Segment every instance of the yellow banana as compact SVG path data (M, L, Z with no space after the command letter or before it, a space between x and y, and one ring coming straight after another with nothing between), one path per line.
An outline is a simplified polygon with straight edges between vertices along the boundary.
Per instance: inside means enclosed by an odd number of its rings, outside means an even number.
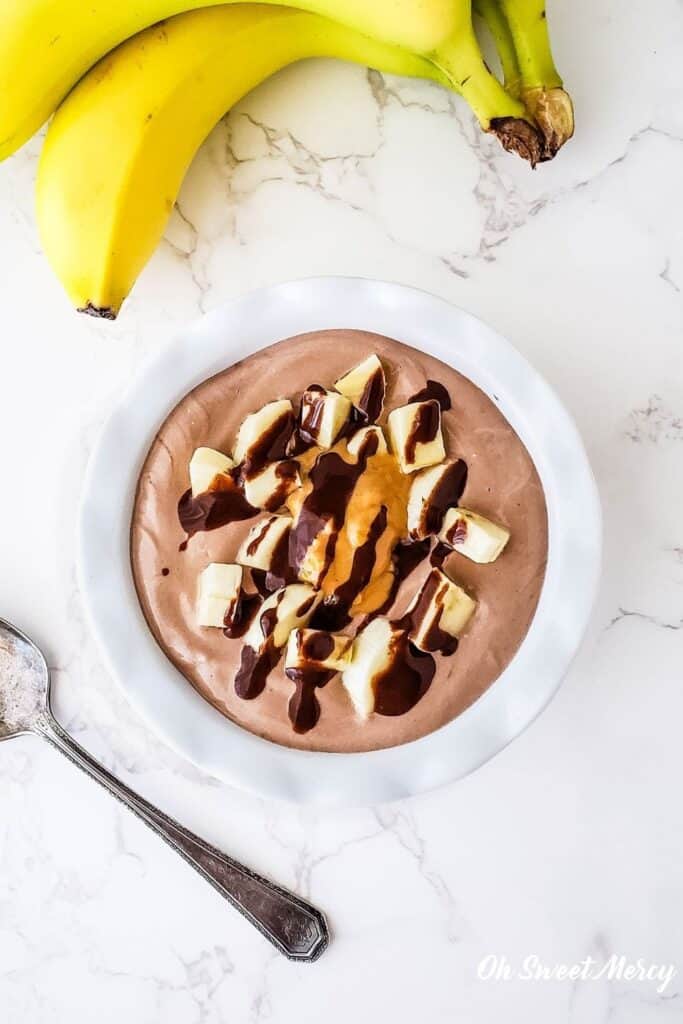
M519 98L521 91L521 73L512 35L508 22L498 0L473 0L473 9L485 22L493 39L502 66L504 87L510 95Z
M429 63L400 49L386 46L320 17L292 9L250 5L207 8L180 15L134 36L95 66L60 106L48 131L39 166L37 182L37 211L39 228L46 255L74 303L88 313L113 318L161 236L183 178L197 148L220 117L249 90L283 66L311 55L340 57L410 75L439 75Z
M28 139L54 111L71 88L103 55L141 30L178 13L216 4L217 0L90 0L0 0L0 160L14 151ZM381 41L434 60L448 77L450 86L472 96L484 129L489 129L491 120L505 118L505 123L492 125L506 146L525 154L529 146L535 150L530 126L513 122L529 120L523 104L507 95L482 62L472 35L470 0L297 0L297 7L325 17ZM458 79L463 50L470 69ZM516 146L516 134L520 133L523 141ZM282 0L265 0L278 5Z
M519 95L543 134L544 140L543 160L552 159L564 143L572 137L574 129L573 107L570 96L564 89L562 80L554 64L550 44L545 0L477 0L478 4L496 8L508 26L519 68Z
M453 9L457 14L451 36L429 54L429 60L439 69L450 86L460 92L468 102L485 130L494 132L506 150L517 153L534 167L543 155L543 141L527 112L523 103L510 95L490 72L483 58L472 24L472 12L470 0L454 0Z

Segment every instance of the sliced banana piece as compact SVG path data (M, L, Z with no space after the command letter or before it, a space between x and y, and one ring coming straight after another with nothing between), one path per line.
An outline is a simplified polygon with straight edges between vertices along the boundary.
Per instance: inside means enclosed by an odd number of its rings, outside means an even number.
M386 380L383 367L377 355L372 354L336 381L334 385L335 389L349 399L367 418L367 422L374 423L382 413L386 388Z
M197 625L208 627L222 627L229 621L239 602L242 583L243 571L241 565L216 563L211 563L200 573L197 607Z
M438 568L433 568L407 614L412 623L409 634L412 641L420 649L427 652L432 651L452 652L457 644L452 642L462 634L476 607L476 602L460 587Z
M510 531L492 522L480 514L458 507L447 511L439 537L442 542L477 563L485 564L495 561L504 549L510 537Z
M233 468L234 462L229 456L209 447L199 447L194 452L189 464L189 474L192 493L194 497L210 490L212 483L217 475L228 473Z
M378 617L366 626L355 638L352 646L350 664L342 671L342 682L350 697L357 714L362 718L366 718L375 710L375 680L391 667L395 646L401 631L386 618Z
M415 402L396 408L389 414L388 425L391 447L398 460L402 472L406 474L440 463L446 456L441 427L441 410L438 401L431 399L426 401Z
M241 565L268 572L275 568L281 546L286 543L292 523L291 517L274 515L264 520L259 522L252 527L239 549L235 560Z
M263 602L255 618L244 637L244 644L257 652L261 651L268 642L277 649L284 647L292 630L305 626L323 596L305 583L294 583L275 592Z
M342 395L317 386L312 386L302 393L298 432L300 436L306 443L326 449L333 445L348 420L353 404Z
M292 404L288 398L269 402L259 410L248 415L243 421L239 429L235 444L234 457L235 463L239 464L245 461L254 461L261 465L284 456L286 443L291 435L294 424Z
M302 562L298 567L297 576L301 579L316 587L321 585L330 567L331 561L329 555L336 531L332 522L328 520L311 541L307 548Z
M285 658L285 669L295 670L330 671L342 671L349 665L352 639L342 634L333 634L326 631L305 628L293 630L289 636Z
M244 482L244 491L246 499L253 507L271 511L275 511L283 505L290 494L302 485L297 461L292 459L285 459L270 463L259 473L255 476L246 478Z
M371 437L377 437L377 447L376 454L387 454L388 448L384 434L382 430L379 426L370 426L359 430L350 438L347 444L347 451L355 458L357 458L366 441Z
M413 477L409 495L407 513L407 524L409 533L412 538L418 540L439 532L443 525L446 511L450 505L456 505L463 491L467 477L467 467L464 461L448 459L435 466L416 472Z

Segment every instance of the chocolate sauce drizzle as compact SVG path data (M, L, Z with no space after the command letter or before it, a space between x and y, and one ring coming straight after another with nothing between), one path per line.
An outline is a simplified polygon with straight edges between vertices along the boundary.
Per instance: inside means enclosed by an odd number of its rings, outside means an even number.
M242 479L251 479L259 474L268 463L275 462L284 459L287 452L288 443L295 429L295 420L291 410L287 410L274 420L268 429L264 431L249 449L239 468Z
M458 649L458 639L441 628L439 624L444 605L440 593L445 586L438 570L431 570L411 608L401 618L391 622L396 631L392 647L390 665L374 679L375 697L375 712L385 715L401 715L410 710L424 695L431 684L436 668L434 653L450 656ZM410 633L422 624L433 600L436 606L436 613L421 637L422 651L410 640ZM443 547L447 555L450 551L443 545L437 545L435 549Z
M466 518L458 518L455 522L449 529L446 535L447 542L454 548L463 544L466 540L468 529L468 524Z
M383 408L386 388L384 371L381 367L377 367L366 383L362 394L355 407L361 412L367 424L375 423L381 414Z
M401 715L412 709L428 690L436 670L433 653L451 656L457 649L459 640L439 627L440 612L438 594L441 583L438 572L432 571L426 580L415 602L401 618L392 621L392 625L397 631L390 664L384 672L375 679L375 712L385 715ZM431 538L425 540L399 544L394 552L394 583L390 594L382 607L366 617L359 629L364 628L371 620L387 611L394 602L401 583L428 557L432 566L440 566L451 551L445 544L437 544L432 547ZM436 596L437 614L421 640L426 651L419 650L410 639L409 633L420 625L432 600Z
M468 469L466 464L463 460L459 459L451 463L445 468L436 485L429 495L429 499L423 508L420 519L420 534L438 534L442 528L445 515L449 508L458 506L466 485Z
M314 728L320 717L320 705L315 693L316 689L323 687L334 676L335 672L298 669L286 669L287 675L296 685L288 703L288 715L295 733L303 734Z
M278 484L264 507L266 511L274 512L284 504L285 500L292 490L296 480L299 469L299 463L293 459L284 459L274 464L275 474L278 480Z
M450 395L444 385L431 379L428 379L424 388L408 399L408 403L427 401L432 399L438 402L442 412L448 411L452 408L452 404Z
M279 582L270 575L269 571L252 568L250 570L253 583L258 593L264 598L268 597L271 593L279 589Z
M302 396L302 400L296 427L287 447L287 456L295 456L318 444L320 426L322 419L324 408L323 398L327 390L320 385L314 384L308 387ZM360 429L368 425L369 421L368 415L356 406L352 406L348 418L340 429L335 441L351 437Z
M444 543L438 542L433 547L430 554L429 559L431 566L438 568L441 568L446 560L452 552L452 549Z
M437 614L422 637L421 642L428 652L438 652L447 656L454 654L458 646L458 639L439 627L440 616L443 609L443 601L439 601L439 592L444 585L438 571L432 571L425 581L416 600L408 612L399 620L394 623L398 628L410 631L421 624L433 598L436 598Z
M310 470L311 487L298 514L296 525L282 535L272 555L270 571L250 570L256 593L241 591L235 606L227 612L223 631L229 639L244 637L257 615L263 640L257 649L244 644L234 683L236 695L248 701L260 696L283 651L273 643L281 594L275 607L259 612L265 598L298 579L298 572L313 541L329 525L322 578L334 559L336 544L354 488L378 448L378 436L368 436L352 464L333 451L321 453ZM289 410L276 419L249 450L242 464L227 474L218 474L211 490L193 497L190 489L182 495L178 505L179 521L188 539L196 533L254 517L259 511L246 501L242 484L274 462L281 485L267 507L273 512L283 504L300 466L291 456L317 444L326 390L315 383L305 391L297 420ZM438 599L439 577L433 570L410 611L394 623L391 664L375 678L375 712L388 716L402 715L413 708L430 687L437 666L431 652L454 654L458 641L432 622L423 642L428 651L418 650L408 635L421 622L433 598ZM377 557L377 546L387 527L388 511L384 504L373 518L365 542L355 550L349 578L319 605L310 622L311 628L333 632L349 625L353 603L370 581ZM288 714L296 733L307 732L317 724L321 711L316 692L337 673L308 666L285 669L295 688L288 703ZM397 543L392 555L393 583L384 605L366 617L359 629L390 609L404 580L428 557L433 567L442 565L451 548L427 540ZM422 403L406 445L406 460L414 463L417 444L427 444L437 436L442 411L451 409L451 398L441 383L428 379L426 386L408 401ZM467 481L467 465L458 459L449 466L430 496L423 525L425 534L440 532L447 509L458 505ZM377 369L367 381L362 395L352 409L339 437L347 437L377 420L383 410L386 384L383 370ZM309 662L324 660L334 648L334 637L317 631L306 638L304 656ZM252 555L263 540L268 520L247 548ZM317 596L307 598L297 610L298 618L306 615Z
M268 675L279 661L282 654L282 648L275 646L274 635L278 620L278 610L284 596L284 590L277 595L276 604L261 613L259 623L264 642L256 649L246 644L242 647L240 666L234 680L234 688L237 695L243 699L249 700L259 696L265 687ZM315 593L305 599L295 612L296 618L302 618L307 614L316 598Z
M278 608L285 593L280 593L274 606L261 613L259 623L264 642L258 650L246 644L242 648L240 666L234 680L234 688L237 695L243 699L250 700L256 698L265 688L267 677L278 661L281 653L274 643L272 635L277 624Z
M229 473L217 474L209 490L194 497L190 488L182 495L178 504L178 515L181 526L187 535L180 547L181 551L186 549L188 540L197 532L216 529L233 522L246 520L258 514L259 510L248 503L243 490L243 482L256 476L271 462L277 462L276 473L282 482L268 503L268 511L274 511L282 504L298 471L298 465L295 461L284 459L288 443L294 431L295 423L292 412L288 410L274 420L249 449L244 461Z
M262 596L258 593L249 593L241 589L238 599L234 607L229 609L225 614L223 634L230 639L238 639L245 635L263 601Z
M216 529L233 522L246 520L258 514L259 510L249 504L233 475L221 474L216 479L217 487L194 497L190 488L182 496L178 504L178 516L180 524L186 535L186 540L180 545L180 550L185 550L188 539L198 532Z
M429 689L436 670L436 663L431 654L420 651L410 640L406 631L400 631L395 636L390 667L374 678L375 698L375 712L385 716L397 716L405 714L413 708Z
M320 455L311 470L309 479L313 487L303 502L296 522L289 533L289 564L298 571L303 562L311 544L329 522L332 528L326 547L322 577L327 571L334 557L337 535L345 519L348 504L357 482L364 472L369 458L377 452L378 440L377 435L371 434L364 440L355 463L346 462L337 452L329 451Z
M317 444L325 406L324 399L327 390L317 383L308 387L302 395L299 417L296 429L298 436L299 442L305 446L312 446Z
M296 685L288 704L288 714L295 733L304 733L315 727L320 717L320 706L314 691L324 686L336 674L334 671L315 669L310 667L285 668L286 676ZM328 656L334 648L334 639L327 634L317 632L305 639L301 647L301 653L310 661L321 660Z
M235 693L241 698L247 700L254 699L260 695L265 687L268 676L279 660L280 652L274 645L270 636L260 652L247 645L242 646L240 666L234 680Z
M246 549L246 555L250 557L254 556L268 532L271 521L269 518L262 521L259 531L252 537Z
M438 400L430 399L420 405L415 417L414 424L405 442L405 457L407 462L411 464L415 462L417 444L427 444L434 441L440 428L441 416L441 410Z
M296 581L297 577L289 562L289 530L284 530L279 538L272 552L270 559L270 567L269 571L254 569L250 570L257 590L264 596L288 584ZM247 547L246 554L251 557L256 553L268 530L271 520L266 518L263 522L261 529L253 538Z
M364 618L359 629L363 629L375 618L386 614L394 603L401 585L416 568L429 556L431 542L429 538L421 541L403 541L398 543L394 549L392 557L393 582L388 595L383 604Z

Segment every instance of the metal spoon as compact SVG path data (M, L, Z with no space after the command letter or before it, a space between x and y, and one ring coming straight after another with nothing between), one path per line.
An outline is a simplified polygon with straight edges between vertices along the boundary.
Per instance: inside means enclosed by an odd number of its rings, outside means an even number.
M107 771L67 734L51 714L49 670L42 652L24 633L0 618L0 741L19 735L29 733L43 737L123 803L156 832L257 928L287 959L313 962L325 949L330 940L324 915L309 904L226 856L150 804Z

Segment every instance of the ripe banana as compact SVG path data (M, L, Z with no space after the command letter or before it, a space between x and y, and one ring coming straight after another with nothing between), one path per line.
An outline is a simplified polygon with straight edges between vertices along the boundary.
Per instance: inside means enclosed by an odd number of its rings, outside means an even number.
M120 0L112 4L103 0L47 0L0 0L0 154L2 160L18 148L43 124L78 80L106 53L141 30L179 13L217 4L217 0ZM524 106L507 95L484 66L472 33L470 0L302 0L298 0L297 7L323 16L380 41L432 59L451 77L450 86L471 95L485 130L489 128L489 116L509 119L504 125L492 125L508 148L514 148L515 119L523 121L519 129L524 141L518 148L523 153L530 144ZM458 80L457 71L461 70L464 56L469 67ZM278 5L283 0L265 0Z
M506 90L512 95L521 98L543 135L544 143L542 160L552 159L564 143L572 137L574 129L573 105L554 63L550 45L545 4L545 0L474 0L476 10L486 21L496 44L503 69Z
M486 24L493 39L502 66L504 87L512 97L519 98L521 94L521 73L512 35L508 22L498 0L473 0L473 11L480 16Z
M39 166L37 182L37 213L40 232L47 257L77 307L98 316L114 318L136 278L159 241L187 169L199 145L224 112L261 81L289 63L314 55L340 57L396 73L444 79L436 65L401 49L383 44L316 15L286 8L251 4L208 8L180 15L133 37L97 64L64 101L49 127ZM449 69L484 118L493 109L487 89L489 80L497 82L487 71L467 32L459 35L460 43L444 52ZM516 118L501 113L499 134Z

